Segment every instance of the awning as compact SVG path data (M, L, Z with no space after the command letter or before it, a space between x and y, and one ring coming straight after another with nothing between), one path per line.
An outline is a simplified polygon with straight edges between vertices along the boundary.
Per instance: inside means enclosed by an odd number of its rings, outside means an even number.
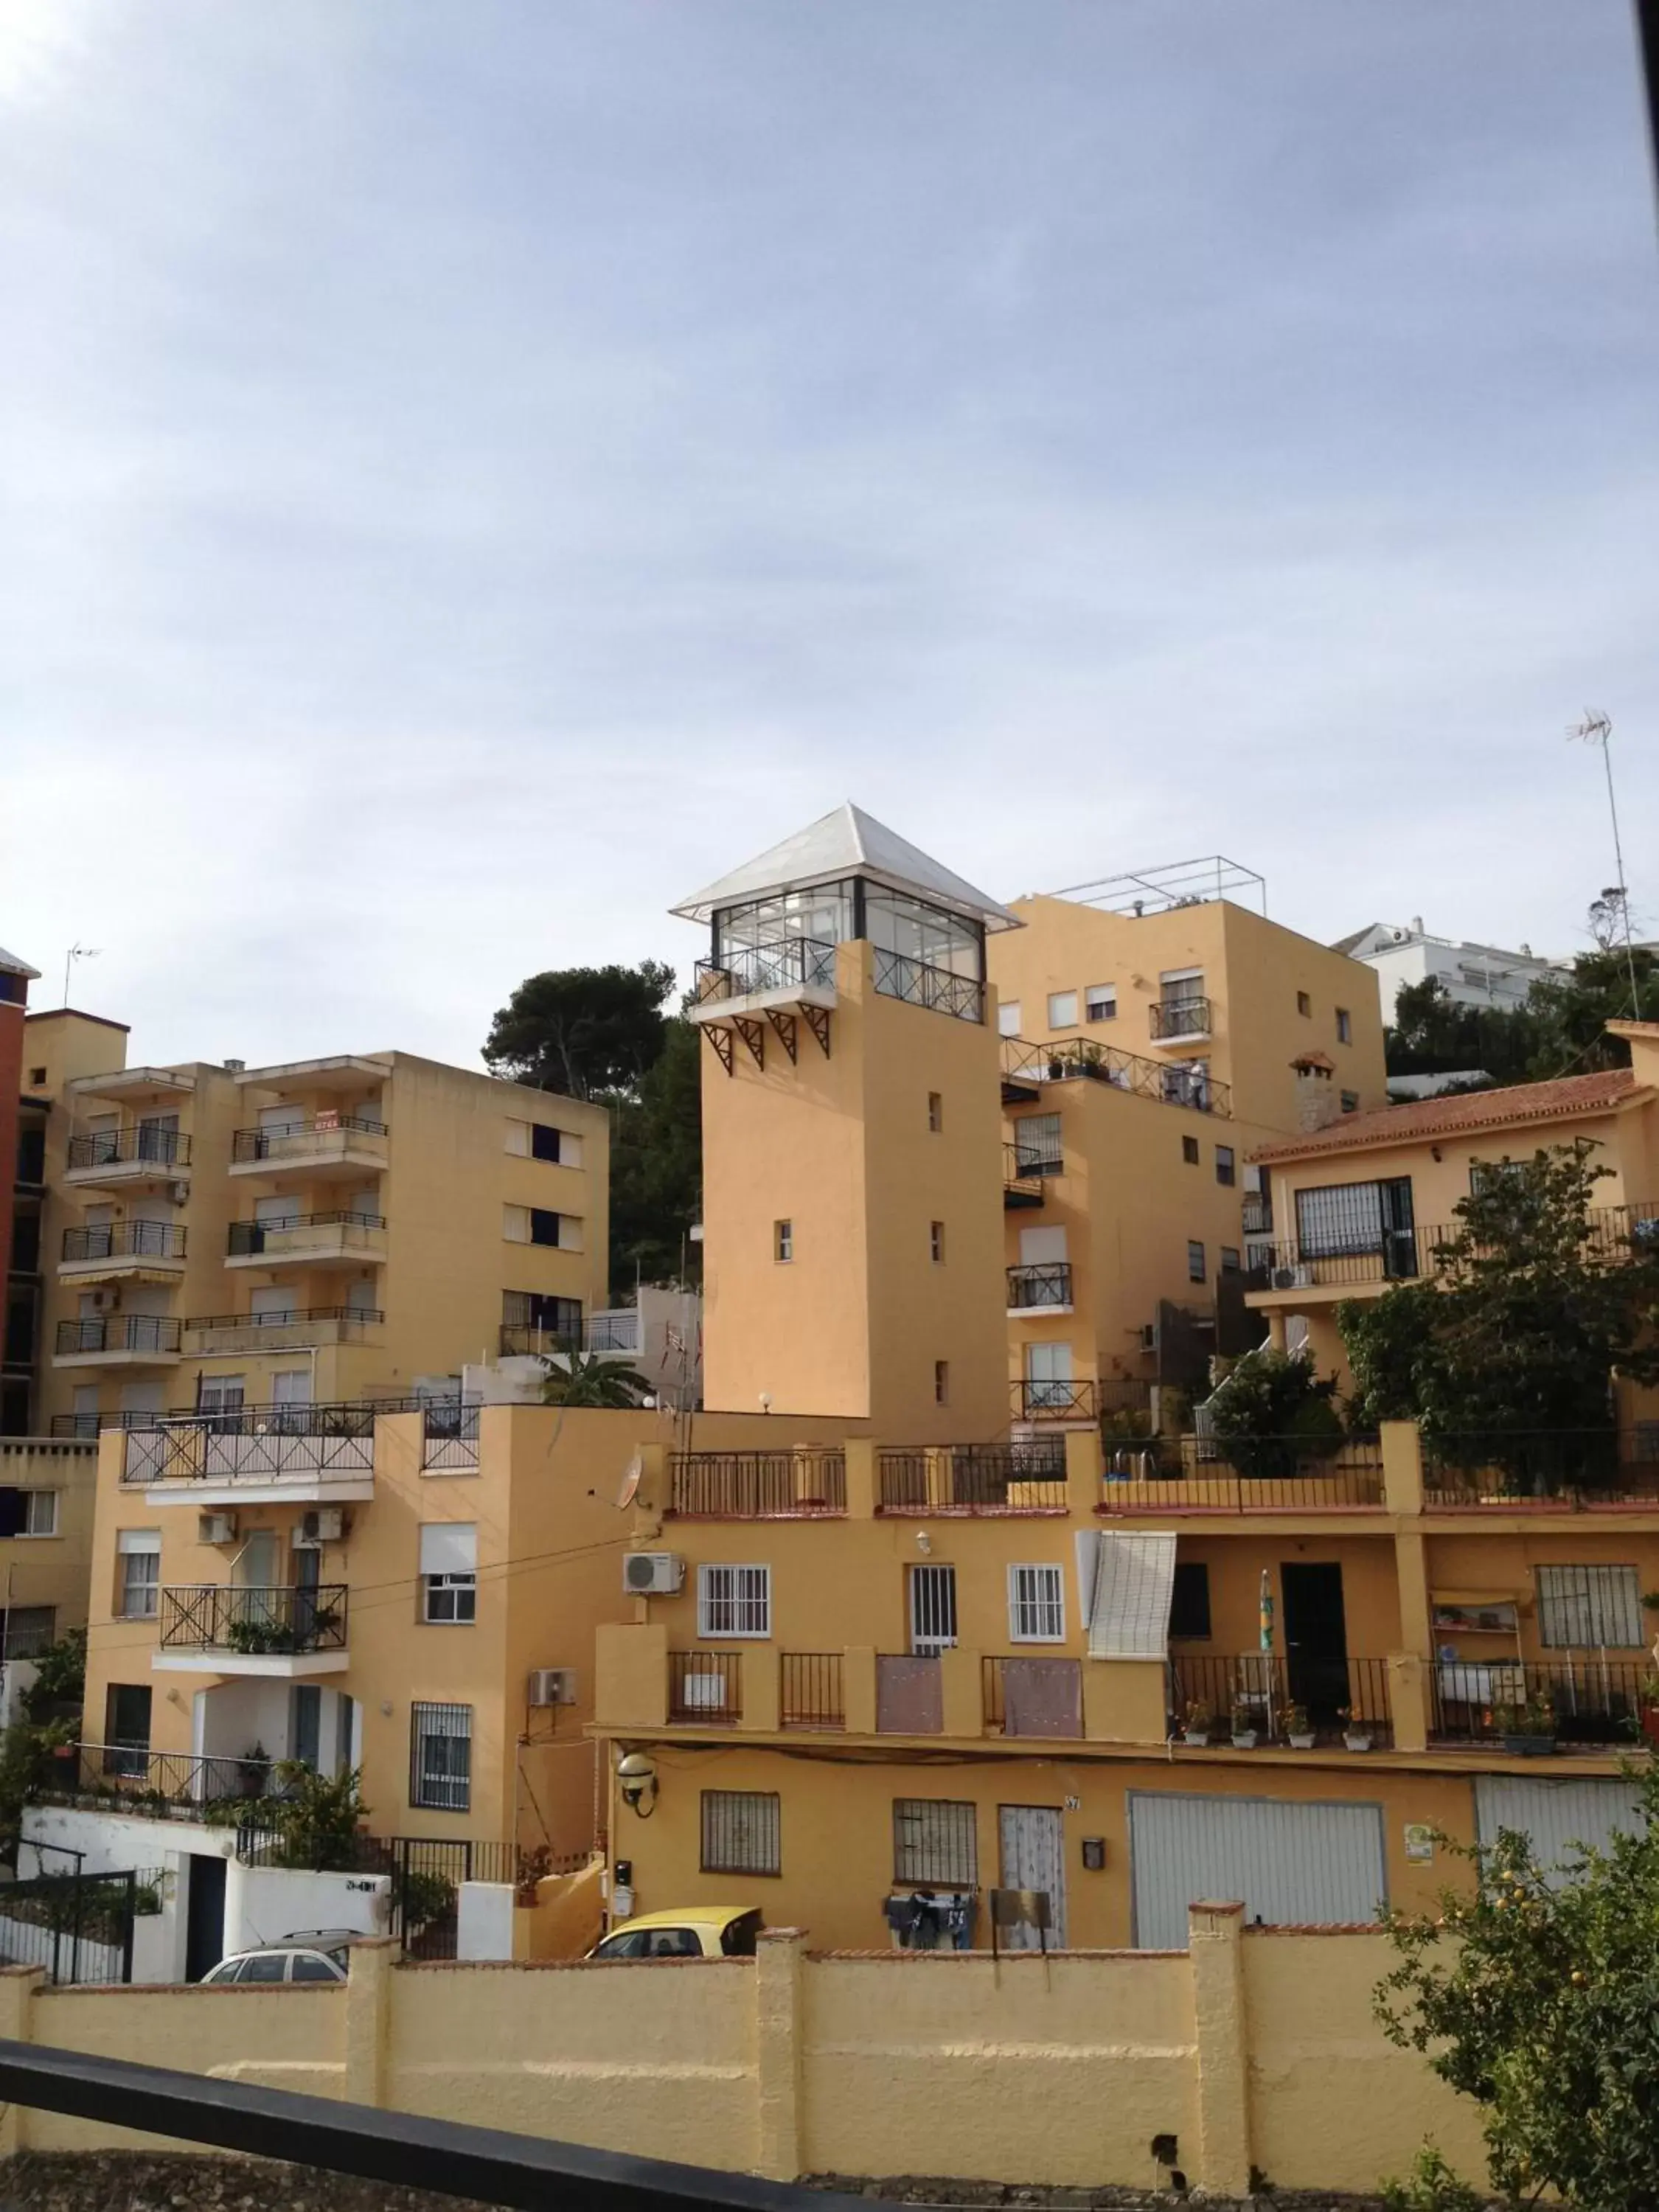
M1101 1533L1089 1622L1088 1654L1091 1659L1125 1658L1164 1660L1167 1656L1177 1539L1176 1533Z

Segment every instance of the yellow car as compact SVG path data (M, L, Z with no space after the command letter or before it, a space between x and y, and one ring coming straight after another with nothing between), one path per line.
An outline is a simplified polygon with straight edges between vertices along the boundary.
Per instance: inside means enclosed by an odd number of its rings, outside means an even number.
M630 1960L696 1957L750 1957L755 1954L757 1936L764 1924L760 1909L732 1905L700 1905L684 1909L640 1915L624 1923L586 1955L592 1960Z

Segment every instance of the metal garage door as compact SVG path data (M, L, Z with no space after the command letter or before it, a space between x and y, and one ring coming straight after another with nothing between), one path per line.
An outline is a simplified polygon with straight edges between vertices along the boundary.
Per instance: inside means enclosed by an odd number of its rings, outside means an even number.
M1294 1803L1263 1799L1133 1792L1128 1793L1133 1944L1148 1948L1186 1948L1188 1905L1198 1900L1243 1901L1247 1920L1273 1924L1325 1924L1371 1921L1387 1893L1382 1807L1369 1803Z
M1500 1829L1518 1830L1530 1838L1533 1853L1542 1867L1558 1866L1572 1856L1570 1846L1576 1842L1604 1848L1616 1828L1633 1831L1639 1827L1639 1790L1622 1781L1577 1779L1555 1781L1515 1776L1478 1777L1475 1784L1477 1832L1481 1843L1494 1842Z

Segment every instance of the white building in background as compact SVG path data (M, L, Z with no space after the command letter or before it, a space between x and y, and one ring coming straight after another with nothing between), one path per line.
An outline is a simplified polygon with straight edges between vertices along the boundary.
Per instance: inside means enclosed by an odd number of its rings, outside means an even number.
M1512 951L1475 942L1455 940L1429 934L1419 915L1406 925L1376 923L1337 941L1333 949L1372 967L1377 973L1385 1021L1391 1021L1400 990L1436 976L1454 1004L1511 1011L1524 1004L1533 982L1563 964L1536 954L1526 945Z

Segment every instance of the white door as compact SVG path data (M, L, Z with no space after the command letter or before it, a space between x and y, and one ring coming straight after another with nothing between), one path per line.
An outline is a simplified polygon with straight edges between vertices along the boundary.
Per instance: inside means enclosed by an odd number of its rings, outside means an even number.
M280 1615L281 1601L276 1594L280 1580L281 1542L276 1532L270 1530L256 1530L246 1535L234 1566L234 1582L242 1595L236 1607L239 1618L264 1624L275 1621Z
M261 1326L278 1327L292 1322L296 1310L295 1293L292 1286L258 1288L252 1292L250 1301L250 1318Z
M1132 1791L1128 1793L1132 1895L1132 1941L1138 1948L1182 1949L1188 1946L1188 1906L1201 1899L1241 1901L1248 1921L1273 1925L1328 1925L1372 1922L1387 1897L1382 1807L1375 1803L1311 1803Z
M957 1643L956 1571L952 1565L932 1563L914 1566L910 1571L911 1627L911 1651L917 1656L933 1655Z
M1528 1838L1531 1851L1549 1878L1549 1869L1568 1868L1577 1856L1572 1846L1580 1844L1605 1850L1614 1832L1640 1832L1639 1790L1632 1784L1608 1779L1537 1780L1516 1776L1484 1776L1475 1781L1477 1832L1481 1844L1493 1844L1500 1830L1516 1831Z
M258 1110L258 1128L265 1137L278 1137L293 1133L303 1127L306 1117L303 1108L295 1103L261 1107Z
M1046 1938L1047 1948L1066 1948L1066 1909L1062 1813L1054 1808L1002 1805L999 1809L1000 1867L1000 1886L1005 1889L1044 1891L1049 1899L1049 1927ZM1044 1939L1036 1925L1021 1923L1002 1932L999 1940L1011 1948L1032 1949L1042 1948Z
M1064 1413L1071 1407L1073 1387L1073 1354L1070 1341L1028 1343L1024 1348L1025 1410L1029 1414L1049 1409Z
M198 1410L204 1413L236 1413L243 1407L245 1395L245 1378L241 1374L202 1376L198 1383Z

